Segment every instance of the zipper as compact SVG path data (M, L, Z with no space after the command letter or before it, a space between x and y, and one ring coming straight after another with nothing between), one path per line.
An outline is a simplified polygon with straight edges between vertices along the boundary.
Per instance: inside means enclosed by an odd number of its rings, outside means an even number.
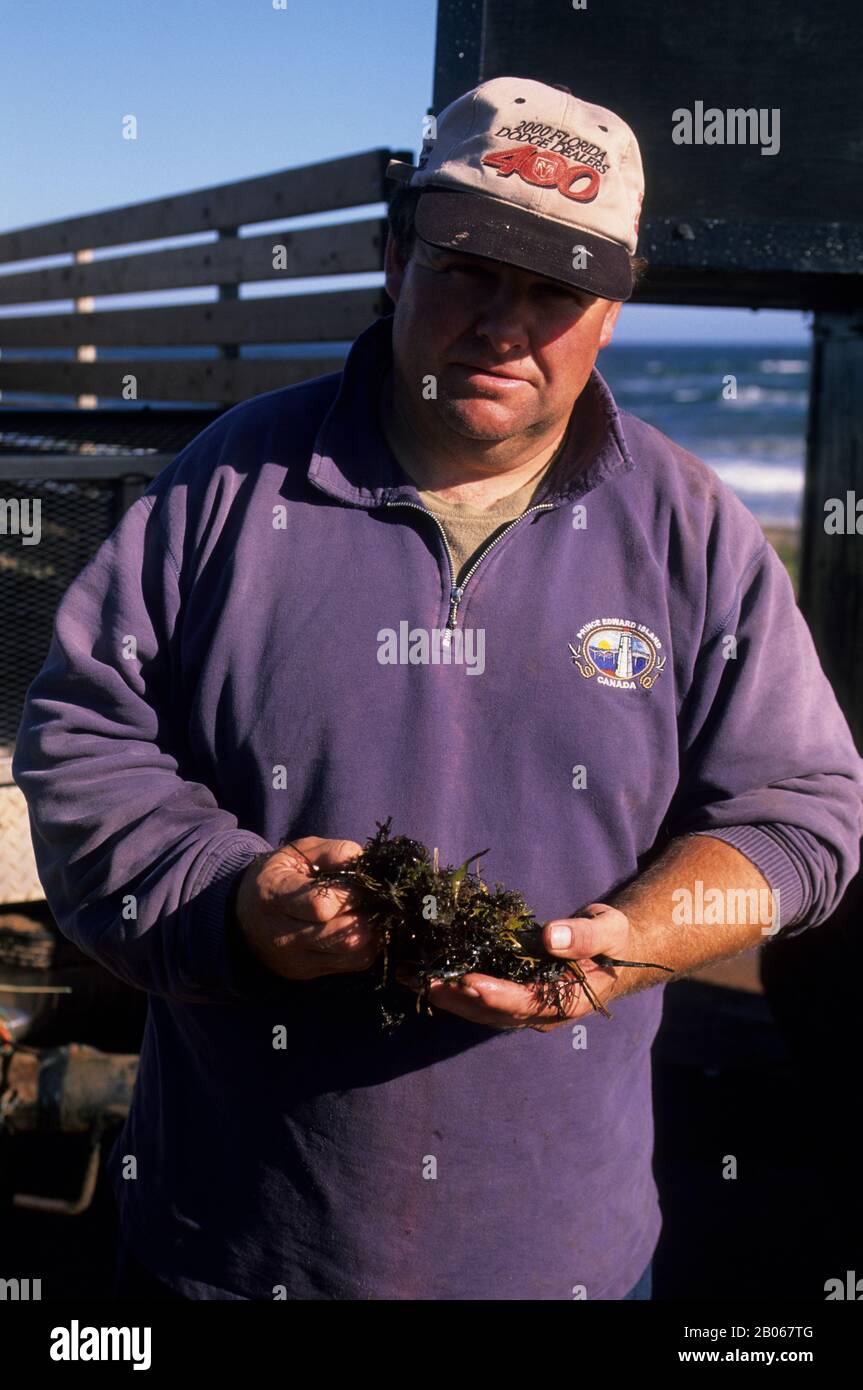
M458 610L466 585L486 555L527 515L542 510L553 509L556 504L552 503L536 504L528 508L510 523L492 540L488 543L475 560L463 578L461 585L457 585L454 560L446 533L438 517L427 508L417 503L403 500L391 500L384 504L389 507L401 506L415 509L427 516L435 523L442 537L448 558L451 582L449 599L450 607L442 642L447 647L450 643L456 626Z

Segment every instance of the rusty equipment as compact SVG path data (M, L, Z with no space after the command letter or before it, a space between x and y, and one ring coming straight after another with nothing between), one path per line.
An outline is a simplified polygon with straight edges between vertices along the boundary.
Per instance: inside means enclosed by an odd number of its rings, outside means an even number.
M104 1129L113 1121L122 1120L128 1112L138 1061L137 1055L103 1053L92 1047L75 1043L48 1049L31 1048L6 1041L0 1042L0 1130L12 1135L30 1132L91 1135L89 1153L78 1195L72 1200L17 1192L12 1199L16 1207L75 1216L88 1209L96 1188Z

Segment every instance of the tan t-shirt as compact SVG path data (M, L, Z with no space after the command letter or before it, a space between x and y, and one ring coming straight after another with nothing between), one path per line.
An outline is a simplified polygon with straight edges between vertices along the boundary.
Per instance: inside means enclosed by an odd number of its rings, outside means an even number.
M441 499L436 492L417 489L419 499L439 520L446 534L453 557L457 580L469 566L478 552L496 531L519 516L530 506L534 496L561 452L558 448L538 475L529 480L524 486L488 507L479 508L466 503ZM407 475L416 483L409 466L400 460L401 465Z

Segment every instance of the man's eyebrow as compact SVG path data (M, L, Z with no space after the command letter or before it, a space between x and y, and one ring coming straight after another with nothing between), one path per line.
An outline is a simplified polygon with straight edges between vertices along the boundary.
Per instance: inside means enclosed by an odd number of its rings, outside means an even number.
M487 264L491 259L469 254L454 248L436 246L429 243L423 243L424 247L433 258L448 257L454 257L467 264L481 264L484 260Z

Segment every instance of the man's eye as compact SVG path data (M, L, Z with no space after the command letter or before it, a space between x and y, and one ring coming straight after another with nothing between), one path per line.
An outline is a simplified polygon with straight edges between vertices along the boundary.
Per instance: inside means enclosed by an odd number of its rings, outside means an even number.
M473 277L487 276L488 272L479 267L456 263L450 265L445 268L457 273Z
M557 296L561 296L576 303L580 302L582 297L576 291L570 290L561 285L551 284L539 286L540 292Z

